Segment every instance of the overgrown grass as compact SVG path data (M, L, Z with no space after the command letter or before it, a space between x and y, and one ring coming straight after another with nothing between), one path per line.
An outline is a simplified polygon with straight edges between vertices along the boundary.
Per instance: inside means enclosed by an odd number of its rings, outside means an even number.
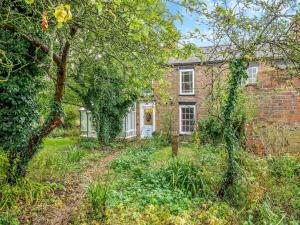
M33 205L46 204L54 204L58 200L55 192L59 190L63 191L64 187L64 183L68 180L69 174L82 172L91 161L96 160L102 157L104 153L94 146L94 148L84 147L81 142L89 143L90 142L95 142L91 140L84 140L73 138L49 138L44 141L43 148L40 149L29 164L27 174L25 178L19 180L17 184L13 186L5 183L5 171L7 168L7 160L4 152L0 152L0 158L1 162L0 171L0 224L18 224L18 218L24 209Z
M68 174L72 172L79 171L84 168L86 163L87 163L92 159L98 160L103 154L101 151L90 151L100 148L91 148L83 146L80 142L90 143L85 140L80 140L72 138L50 138L45 140L44 147L45 148L41 149L30 163L28 169L28 177L32 179L39 180L59 180L63 178Z
M178 159L173 159L171 152L171 147L161 147L154 143L148 143L131 147L111 164L109 175L102 178L98 183L94 184L100 190L104 180L108 180L110 187L106 194L105 209L106 224L299 224L300 212L300 163L299 158L290 155L262 157L251 154L241 150L237 152L238 170L239 177L235 185L229 189L225 200L219 199L217 195L226 166L226 153L222 146L217 147L205 146L198 149L191 145L180 147ZM84 209L80 217L74 218L73 223L91 222L91 217L84 216ZM83 207L88 215L90 204L97 205L90 199ZM98 198L93 197L93 201Z

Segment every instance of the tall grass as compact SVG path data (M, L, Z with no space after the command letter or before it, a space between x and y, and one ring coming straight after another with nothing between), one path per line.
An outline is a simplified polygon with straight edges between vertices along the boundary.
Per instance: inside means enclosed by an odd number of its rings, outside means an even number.
M99 220L105 220L106 216L106 208L108 195L109 187L108 183L100 182L96 182L88 188L87 193L88 198L92 206L93 210L94 217Z

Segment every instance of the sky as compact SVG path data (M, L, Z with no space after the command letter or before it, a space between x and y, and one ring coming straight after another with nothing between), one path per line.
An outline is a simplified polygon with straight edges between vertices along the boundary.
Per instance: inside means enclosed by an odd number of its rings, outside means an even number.
M167 2L167 6L170 10L172 13L176 13L176 11L180 12L181 15L183 15L183 19L182 23L179 21L175 21L175 25L177 28L183 35L188 33L188 32L192 31L196 28L198 28L202 34L206 35L210 35L209 27L207 25L203 24L197 23L197 17L189 12L187 12L185 8L179 6L169 2ZM189 39L189 42L191 42L195 44L200 47L211 46L211 43L207 40L193 39ZM201 0L206 3L208 9L212 8L214 3L219 0Z
M197 27L200 31L200 33L205 35L210 36L212 32L210 31L208 26L204 24L200 23L197 24L196 20L197 20L196 16L186 11L184 8L169 2L167 2L167 7L170 9L171 13L175 13L178 11L182 16L183 14L183 19L182 23L179 21L175 21L175 25L177 28L183 35L188 34L189 31L193 31ZM189 39L189 42L191 42L195 44L200 47L211 46L212 44L207 40L193 39ZM218 0L201 0L206 3L208 11L210 11L214 5ZM248 8L246 13L250 16L257 15L257 11ZM231 5L235 5L237 0L228 0L229 6ZM300 8L300 0L296 0L298 5L297 4L299 10ZM263 1L269 1L267 2L278 1L276 0L260 0Z

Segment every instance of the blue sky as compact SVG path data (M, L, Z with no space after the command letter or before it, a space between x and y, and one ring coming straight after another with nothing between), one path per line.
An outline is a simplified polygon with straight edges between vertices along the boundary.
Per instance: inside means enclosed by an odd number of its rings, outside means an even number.
M208 27L204 24L200 25L196 22L197 19L195 15L191 15L191 13L187 12L184 8L169 2L166 4L172 13L180 12L181 15L183 15L183 19L182 24L180 21L176 21L175 24L177 28L181 31L183 35L189 33L187 32L192 31L196 28L197 28L201 31L200 32L204 34L209 33ZM193 39L188 40L193 43L194 43L200 47L209 46L210 44L207 40ZM208 6L208 8L211 3L212 5L214 1L208 0L206 0Z
M175 23L176 27L181 31L183 35L188 34L189 31L193 31L197 27L200 31L200 33L208 36L211 35L211 31L210 31L208 26L203 23L196 23L197 19L195 15L191 15L191 13L187 12L184 8L169 2L166 2L167 6L170 10L173 13L180 12L181 15L183 15L183 22L177 21ZM188 41L194 43L199 47L210 46L211 44L208 40L192 39ZM208 11L209 11L218 0L201 0L206 3ZM252 16L257 15L258 11L253 8L249 9L248 7L247 9L246 8L248 16ZM236 4L236 0L229 0L226 2L230 5L232 5ZM299 11L300 5L300 0L296 0L298 9ZM264 1L277 1L275 0L261 0Z

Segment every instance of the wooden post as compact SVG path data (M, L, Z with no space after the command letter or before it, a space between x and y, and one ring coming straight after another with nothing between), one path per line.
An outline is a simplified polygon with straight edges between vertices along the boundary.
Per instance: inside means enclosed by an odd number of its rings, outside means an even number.
M176 134L172 136L172 155L173 157L178 155L178 142L179 136L180 135Z

